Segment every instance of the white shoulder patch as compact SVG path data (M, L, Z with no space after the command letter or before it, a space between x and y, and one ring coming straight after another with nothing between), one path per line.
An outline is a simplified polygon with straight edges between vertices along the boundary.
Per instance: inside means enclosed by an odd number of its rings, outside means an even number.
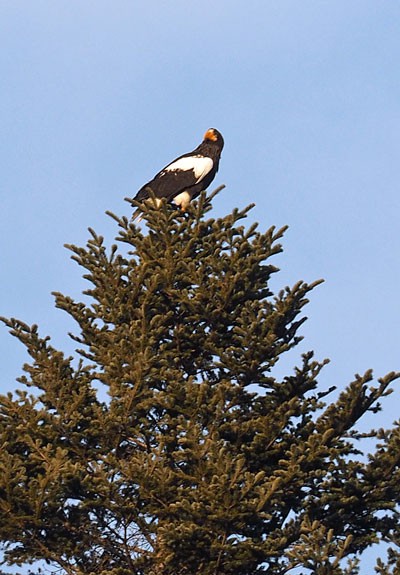
M188 171L193 170L196 178L196 183L202 179L212 170L213 166L213 160L208 157L200 156L194 155L196 156L192 156L181 158L172 163L165 168L164 171Z

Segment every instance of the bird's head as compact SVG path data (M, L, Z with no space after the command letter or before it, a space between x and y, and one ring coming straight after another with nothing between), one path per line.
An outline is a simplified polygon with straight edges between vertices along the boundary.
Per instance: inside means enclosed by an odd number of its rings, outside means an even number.
M218 144L222 151L223 145L224 147L224 142L223 138L221 134L218 130L214 128L209 128L206 132L204 136L204 141L212 142Z

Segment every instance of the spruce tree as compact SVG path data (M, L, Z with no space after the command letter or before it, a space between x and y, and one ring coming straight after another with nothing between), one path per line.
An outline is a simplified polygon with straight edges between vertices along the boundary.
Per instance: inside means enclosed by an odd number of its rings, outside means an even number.
M303 311L310 293L320 282L306 283L302 281L273 294L270 279L278 270L273 263L285 230L272 228L261 234L256 225L244 226L242 221L252 206L217 219L206 215L211 206L204 193L184 215L164 203L160 209L145 206L143 227L110 213L118 225L117 243L107 250L103 238L91 230L86 247L68 246L90 285L80 302L56 292L56 306L76 320L76 357L67 357L33 326L14 319L2 319L14 335L25 345L31 359L19 381L24 389L0 398L0 536L9 565L43 560L66 575L228 575L283 574L350 575L358 573L357 561L366 548L380 541L392 543L388 558L377 565L379 575L399 573L400 432L398 422L393 428L361 433L356 426L365 413L379 411L379 400L390 392L390 385L400 374L390 373L373 384L371 371L356 377L333 402L326 399L333 388L321 387L317 380L325 362L314 359L312 351L299 358L298 366L284 378L274 376L276 362L300 342ZM364 437L375 438L376 445L368 456L362 449Z

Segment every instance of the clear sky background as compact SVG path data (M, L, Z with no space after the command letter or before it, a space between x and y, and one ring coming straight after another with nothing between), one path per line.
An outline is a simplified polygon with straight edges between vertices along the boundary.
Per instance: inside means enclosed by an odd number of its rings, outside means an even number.
M306 340L284 365L294 366L301 351L314 349L317 358L331 358L320 379L322 389L334 384L340 388L371 366L377 376L399 369L400 275L399 191L400 173L400 5L398 1L342 0L246 0L142 0L1 0L0 5L0 219L0 314L39 324L43 335L50 334L54 345L67 351L75 347L66 334L76 328L64 313L53 308L53 289L78 298L85 287L79 267L71 261L63 243L85 244L90 225L111 244L116 233L115 223L103 213L109 209L120 215L131 213L124 196L131 196L167 162L199 145L206 128L217 127L224 135L225 147L215 185L226 184L226 189L216 198L212 215L219 216L255 201L248 222L259 221L261 229L289 224L283 243L285 251L273 261L282 271L273 278L276 290L300 279L310 282L322 276L327 281L313 292L306 313L310 320L301 328ZM26 357L23 347L3 327L0 331L2 358L1 392L13 389ZM384 412L365 424L388 426L399 416L399 390L384 403Z

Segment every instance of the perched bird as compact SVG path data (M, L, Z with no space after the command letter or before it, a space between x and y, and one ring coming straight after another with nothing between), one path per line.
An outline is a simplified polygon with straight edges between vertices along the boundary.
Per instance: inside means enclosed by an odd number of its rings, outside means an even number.
M150 189L153 193L158 206L162 203L160 199L165 198L167 202L174 202L184 212L191 200L199 195L201 191L205 190L213 180L218 170L220 157L224 144L223 136L215 128L211 128L206 131L202 143L194 150L179 157L165 167L150 181L139 190L134 199L138 201L144 201L150 198ZM136 212L133 217L138 217Z

